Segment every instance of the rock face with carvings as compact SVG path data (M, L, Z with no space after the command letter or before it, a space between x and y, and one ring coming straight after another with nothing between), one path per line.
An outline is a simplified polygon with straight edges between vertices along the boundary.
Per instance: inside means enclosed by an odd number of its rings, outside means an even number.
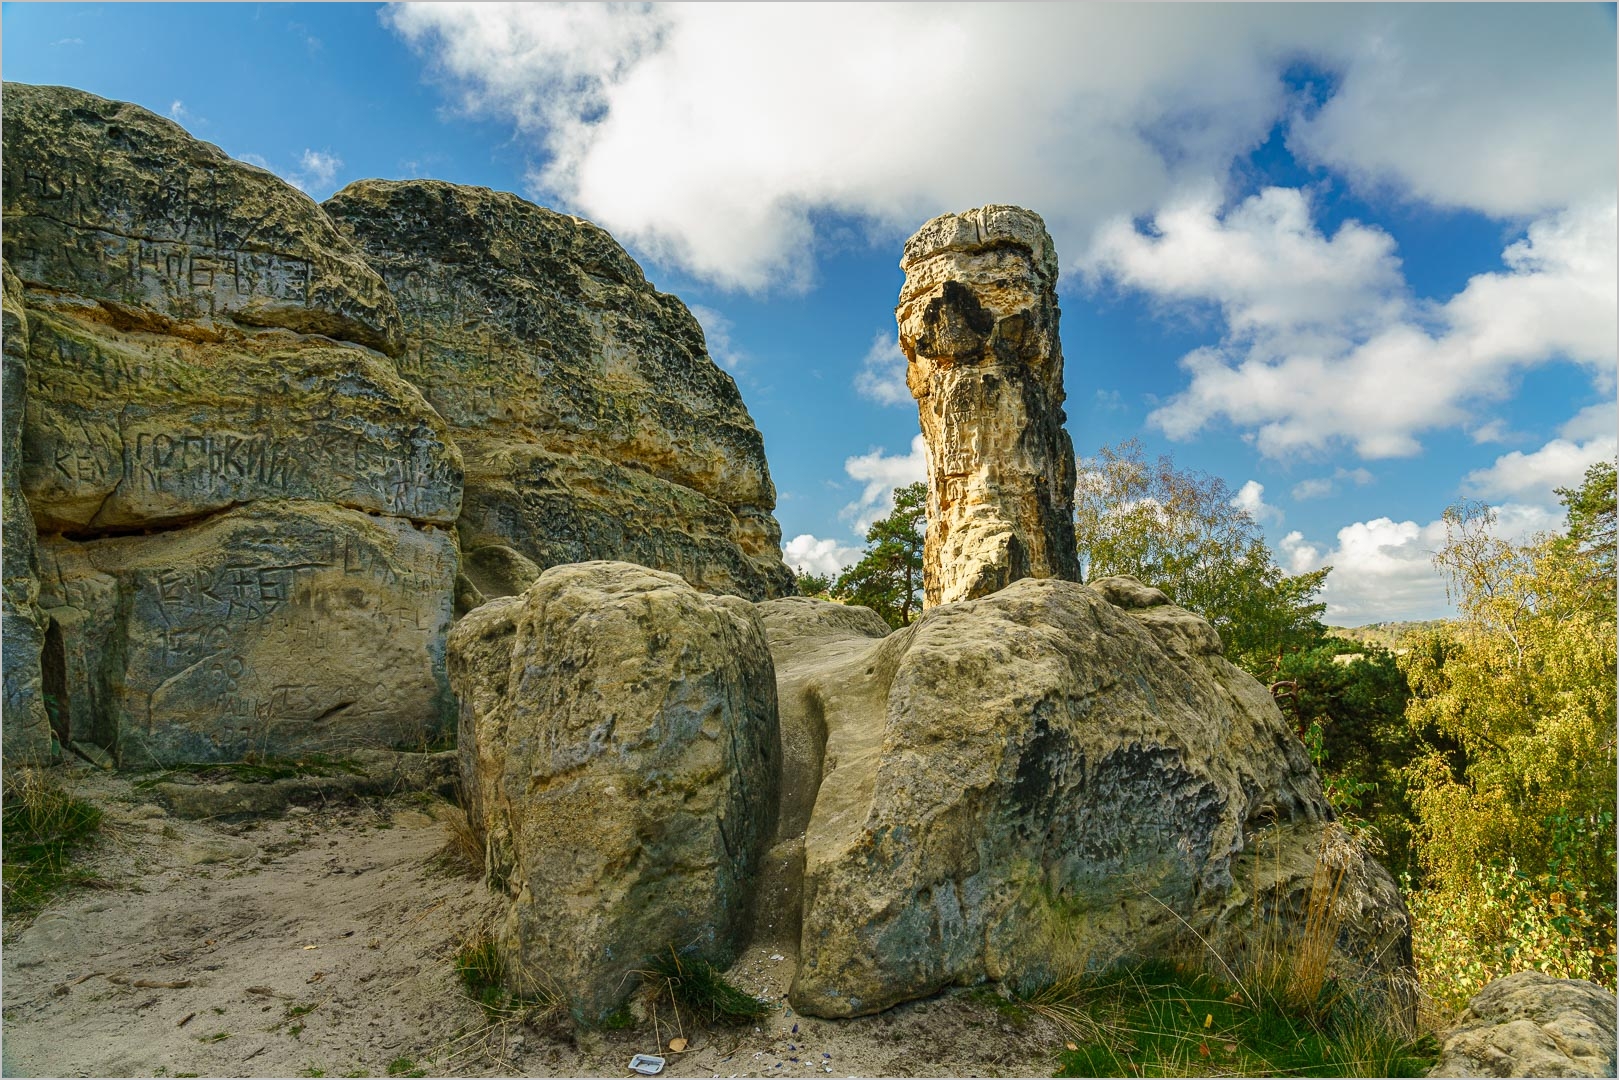
M869 612L796 597L760 605L777 672L784 761L780 823L771 861L783 867L764 894L758 923L801 945L790 1000L800 1012L827 1017L858 1015L985 979L1032 985L1077 971L1179 949L1189 925L1235 963L1280 927L1285 940L1305 922L1311 891L1336 891L1336 971L1380 988L1410 965L1409 921L1392 879L1333 826L1318 776L1264 687L1223 658L1211 625L1129 578L1109 578L1087 586L1057 580L1021 579L987 598L934 607L913 625L890 634Z
M509 194L427 180L400 182L369 180L351 184L323 205L387 283L403 314L405 347L399 367L447 421L466 462L465 493L458 525L469 601L521 592L548 566L597 559L621 559L676 573L699 589L757 600L792 593L793 577L782 561L771 483L761 440L731 378L709 359L700 327L680 300L652 289L639 267L605 231L587 222L533 205Z
M3 278L3 313L4 381L0 393L0 406L3 410L3 491L3 521L0 526L3 543L3 608L0 612L0 646L3 650L3 709L0 713L0 738L7 762L19 764L42 763L52 756L52 742L41 677L41 655L46 619L38 605L39 591L35 528L20 486L20 455L22 427L26 405L28 328L22 286L7 264L0 260L0 274Z
M1614 993L1588 981L1557 978L1535 970L1523 970L1494 981L1478 993L1443 1039L1442 1057L1428 1075L1434 1077L1613 1077L1619 1067L1619 1056L1616 1052L1616 1015L1619 1005Z
M708 359L700 327L680 301L652 289L633 260L601 229L503 194L428 181L355 183L323 208L267 171L237 161L148 111L71 89L6 83L4 94L6 747L9 756L49 755L52 729L63 743L112 749L127 765L436 741L455 719L443 651L452 616L528 587L547 566L596 558L620 558L676 572L699 589L757 599L791 592L761 440L730 378Z
M4 254L22 287L26 332L14 335L27 369L27 402L18 455L6 454L39 530L40 603L45 616L41 676L59 738L113 748L125 764L220 760L431 740L454 719L443 656L458 562L453 527L460 511L462 464L445 423L394 366L404 338L396 304L382 281L311 200L262 169L243 164L144 109L61 87L4 86ZM8 290L8 410L14 339ZM12 534L7 523L7 586L10 599Z
M762 625L751 604L736 597L702 594L675 575L623 563L589 562L550 568L521 596L497 599L473 612L452 630L449 647L451 679L461 702L460 749L473 826L485 837L490 884L509 899L497 936L516 990L561 992L578 1020L599 1023L622 1005L639 983L633 972L671 949L694 953L724 969L744 944L760 860L773 831L780 771L774 675Z
M1039 215L1017 207L993 205L929 220L905 245L901 262L906 277L896 312L901 347L909 363L907 381L919 408L921 427L927 444L930 485L924 571L925 607L986 596L1024 577L1079 580L1073 525L1074 453L1065 423L1055 249Z

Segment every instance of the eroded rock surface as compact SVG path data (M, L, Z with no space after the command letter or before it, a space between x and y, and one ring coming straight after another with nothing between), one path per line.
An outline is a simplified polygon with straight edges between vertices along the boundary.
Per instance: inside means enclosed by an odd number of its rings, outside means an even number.
M1055 249L1039 215L1017 207L994 205L930 220L906 243L901 262L906 278L896 310L901 348L909 362L907 381L919 407L930 478L924 581L925 607L985 596L1023 577L1080 579L1073 529L1074 454L1065 424Z
M449 530L417 529L410 521L317 503L257 501L178 531L49 544L42 549L42 597L53 620L50 645L61 674L63 724L72 738L117 748L125 765L157 765L405 746L435 741L454 713L443 659L457 556Z
M772 512L775 498L759 436L731 378L708 358L700 326L680 300L652 289L638 266L606 232L587 222L539 207L505 193L438 182L367 180L350 185L323 205L387 281L404 315L406 345L400 368L449 422L466 461L465 501L458 526L470 584L486 597L522 592L531 582L510 575L512 551L540 568L595 559L621 559L676 573L700 589L760 599L793 591Z
M395 353L402 342L397 307L381 281L308 198L266 170L231 159L217 147L191 137L181 127L140 107L61 87L7 83L4 88L4 201L6 258L25 283L43 284L130 311L128 317L160 329L174 320L206 324L216 320L323 335Z
M781 832L803 827L801 954L790 1000L809 1015L850 1016L984 979L1033 984L1073 969L1155 954L1179 940L1185 922L1233 955L1269 925L1298 926L1327 828L1328 807L1307 756L1262 686L1219 656L1219 639L1207 623L1134 582L1114 578L1090 588L1058 580L1024 579L984 599L936 607L911 626L886 636L836 605L800 599L761 605L778 673L785 743L796 729L809 732L807 753L787 752ZM1410 963L1406 912L1385 870L1336 841L1343 866L1341 963L1383 974ZM794 756L812 762L820 736L819 782Z
M0 444L0 456L3 460L3 519L0 524L3 546L3 607L0 611L0 646L3 650L3 708L0 737L8 764L42 763L51 756L51 730L45 704L40 666L46 617L39 608L35 527L21 489L21 436L26 403L28 328L22 286L7 264L0 260L0 274L3 278L3 385L0 389L0 406L3 410L3 440Z
M675 575L623 563L591 562L550 568L521 596L492 602L460 622L450 635L451 677L462 708L460 750L487 848L491 883L510 898L498 939L518 990L560 990L579 1019L597 1023L623 1004L638 985L633 972L670 947L725 967L744 942L757 871L774 826L780 770L774 676L763 630L751 604L734 597L702 594Z
M146 110L69 89L7 83L4 88L4 251L22 284L27 333L6 333L9 381L14 344L26 348L27 398L16 477L37 525L45 626L41 682L57 702L58 735L114 750L128 763L215 760L428 741L453 718L442 653L458 563L453 528L461 507L461 460L445 424L390 360L404 341L397 308L381 279L310 199L266 171L237 161Z
M1455 1026L1445 1036L1441 1059L1428 1075L1434 1077L1613 1077L1619 1069L1619 1057L1616 1053L1616 1015L1619 1005L1614 993L1585 980L1560 979L1535 970L1524 970L1491 982L1473 998Z

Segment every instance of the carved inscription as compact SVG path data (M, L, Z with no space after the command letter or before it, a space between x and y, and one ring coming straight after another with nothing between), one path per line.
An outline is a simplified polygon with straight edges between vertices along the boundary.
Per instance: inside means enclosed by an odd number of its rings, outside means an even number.
M139 433L127 451L124 474L141 491L170 491L177 487L210 490L223 486L238 486L247 482L284 492L309 486L305 457L292 452L272 436L263 434L241 437L235 435Z
M136 616L151 623L135 640L152 643L130 662L129 688L145 698L148 735L188 713L247 737L259 737L276 725L306 725L329 711L335 698L364 697L371 707L385 707L403 692L396 679L378 680L363 660L383 642L420 641L425 664L428 637L448 615L435 597L448 597L455 570L453 550L443 541L423 541L407 531L400 546L389 551L349 535L323 533L298 546L298 557L258 561L238 555L220 564L149 570L139 577ZM322 678L299 678L314 658L334 655L337 662L321 665Z

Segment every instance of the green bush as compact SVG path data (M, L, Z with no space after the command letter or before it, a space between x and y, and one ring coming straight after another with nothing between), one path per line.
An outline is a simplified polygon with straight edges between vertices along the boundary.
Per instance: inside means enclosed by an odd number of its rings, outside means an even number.
M1408 891L1407 900L1413 919L1413 948L1418 969L1431 996L1440 1004L1458 1009L1490 981L1519 970L1535 969L1560 978L1585 979L1611 987L1615 985L1614 914L1586 889L1553 873L1531 877L1510 860L1504 865L1475 865L1469 887Z

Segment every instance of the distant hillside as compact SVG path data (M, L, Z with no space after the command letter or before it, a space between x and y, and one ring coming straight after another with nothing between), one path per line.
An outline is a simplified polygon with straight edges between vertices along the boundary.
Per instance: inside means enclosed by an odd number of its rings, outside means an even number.
M1376 645L1399 652L1405 639L1418 632L1434 627L1447 620L1428 620L1424 621L1400 621L1375 623L1353 628L1327 626L1330 635L1357 642Z

